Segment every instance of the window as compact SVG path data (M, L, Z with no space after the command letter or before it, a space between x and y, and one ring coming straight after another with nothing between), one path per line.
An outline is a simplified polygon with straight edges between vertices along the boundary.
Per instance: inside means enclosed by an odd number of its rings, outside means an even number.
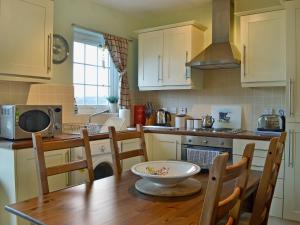
M104 44L104 39L102 34L97 33L75 27L74 30L73 57L73 75L74 95L78 106L107 106L108 104L106 97L112 95L117 97L118 91L118 73L113 63L108 50Z

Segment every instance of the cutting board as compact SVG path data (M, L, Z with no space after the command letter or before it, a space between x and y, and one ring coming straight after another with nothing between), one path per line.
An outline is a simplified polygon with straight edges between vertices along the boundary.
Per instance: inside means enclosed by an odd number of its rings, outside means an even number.
M213 126L215 128L227 128L240 129L241 125L242 109L240 105L212 105L211 110L212 117L216 120Z

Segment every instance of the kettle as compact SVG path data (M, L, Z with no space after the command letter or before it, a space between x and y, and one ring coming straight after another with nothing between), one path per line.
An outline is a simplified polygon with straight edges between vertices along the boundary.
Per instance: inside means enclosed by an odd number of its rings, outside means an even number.
M157 125L165 126L169 126L171 121L171 116L170 112L167 111L163 109L159 109L157 112Z
M202 127L205 128L212 128L213 124L214 124L215 120L212 116L208 115L204 115L206 116L202 116Z

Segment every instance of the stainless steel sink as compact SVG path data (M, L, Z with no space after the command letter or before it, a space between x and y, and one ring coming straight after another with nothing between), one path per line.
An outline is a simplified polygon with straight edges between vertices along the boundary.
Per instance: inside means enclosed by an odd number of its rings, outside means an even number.
M104 133L107 132L103 130L103 126L102 124L92 123L64 123L63 126L63 133L72 134L80 134L81 130L85 128L87 129L89 134L91 135L100 133Z

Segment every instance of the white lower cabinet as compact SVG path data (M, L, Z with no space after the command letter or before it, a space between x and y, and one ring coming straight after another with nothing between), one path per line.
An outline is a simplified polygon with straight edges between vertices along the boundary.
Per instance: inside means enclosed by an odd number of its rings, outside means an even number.
M1 154L0 173L1 174L0 181L0 225L27 225L31 224L18 217L18 218L7 212L3 208L5 204L10 204L35 197L39 195L39 185L34 152L32 148L17 150L5 149L0 149ZM47 167L65 163L69 161L69 149L46 152L45 156ZM61 189L68 185L68 174L62 174L49 177L49 181L50 191Z
M284 218L291 220L300 221L300 197L299 193L300 187L300 181L299 177L300 169L300 123L292 123L287 125L287 130L288 134L286 143L285 154L286 155L285 160L285 172L284 193Z
M269 141L248 140L240 139L234 139L233 142L233 163L235 163L241 159L245 146L249 143L255 143L255 149L251 169L261 171L263 171L267 153L269 146ZM283 217L283 211L284 193L283 191L285 186L284 183L285 176L284 175L284 157L283 157L277 181L270 211L270 215L273 216L281 218Z
M180 154L181 140L181 136L179 135L159 134L151 134L152 138L151 149L151 160L176 160L180 158Z

